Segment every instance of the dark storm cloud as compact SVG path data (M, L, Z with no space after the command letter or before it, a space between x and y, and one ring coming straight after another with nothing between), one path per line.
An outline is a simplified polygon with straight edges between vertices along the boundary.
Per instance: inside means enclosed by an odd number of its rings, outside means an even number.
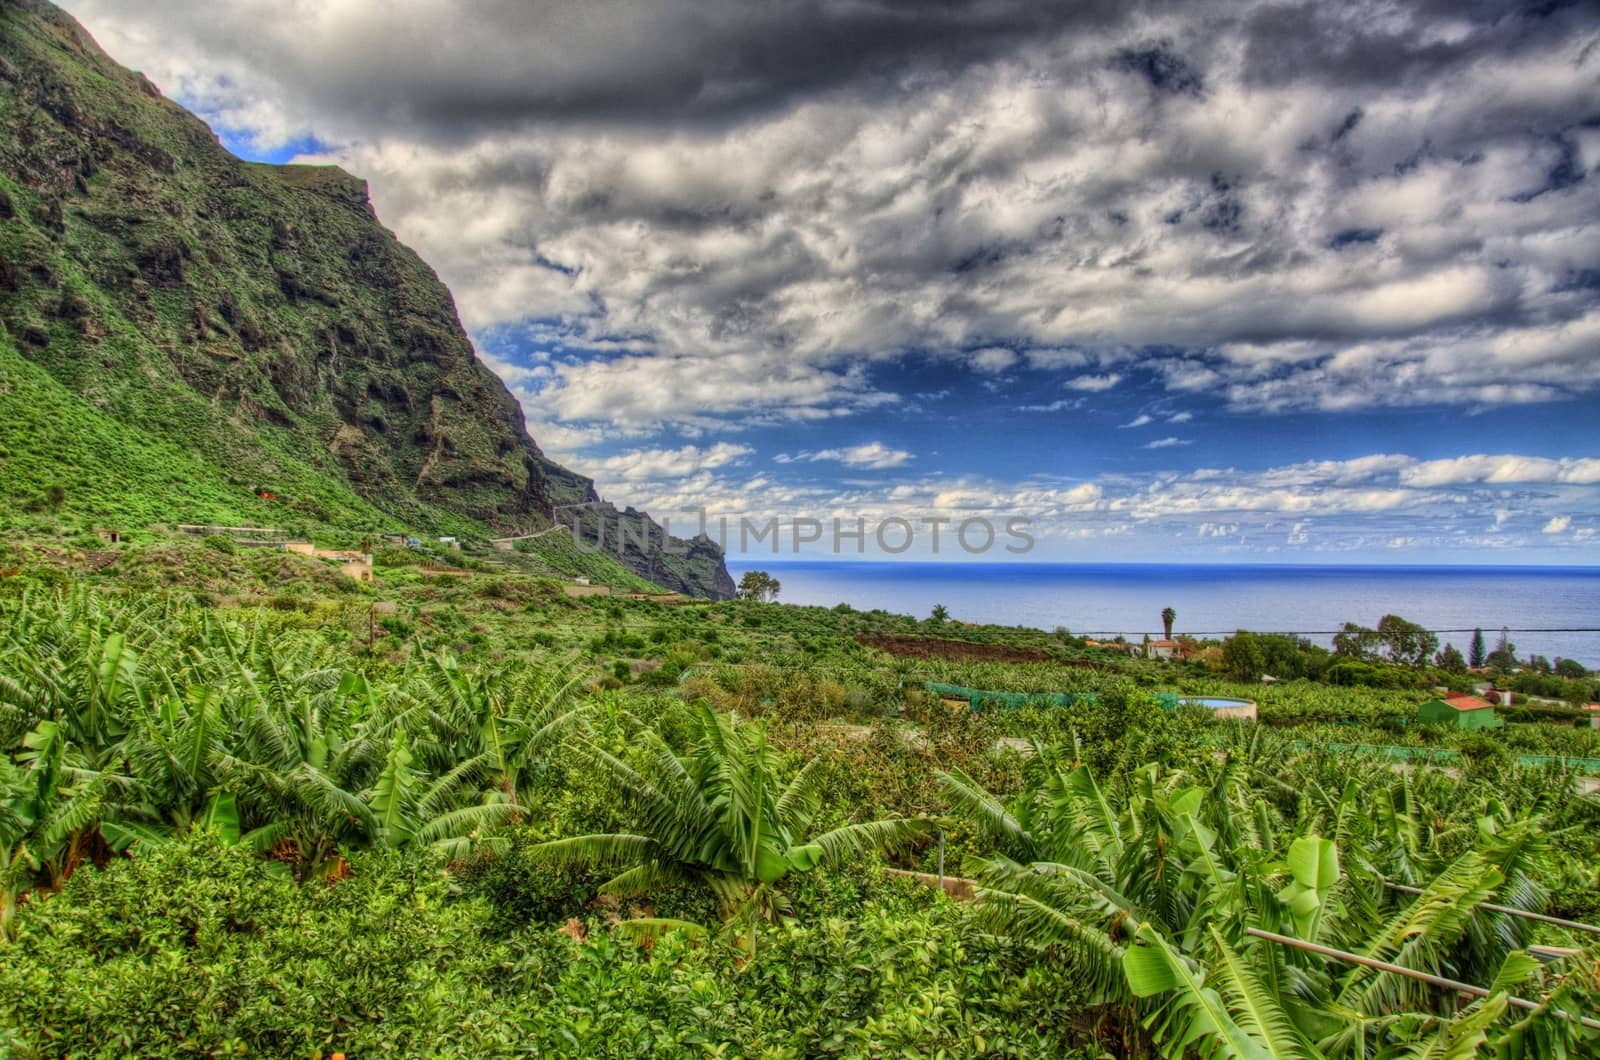
M1157 90L1181 95L1200 96L1203 90L1203 76L1181 56L1172 51L1169 45L1164 43L1142 47L1121 49L1117 55L1117 62L1122 68L1141 74Z
M757 114L842 85L900 90L921 80L942 78L1074 27L1099 27L1128 16L1115 0L1068 4L1015 0L801 0L552 0L481 0L468 4L419 3L397 7L373 4L288 5L276 24L261 25L256 4L215 5L209 0L175 0L142 17L180 30L216 56L233 55L266 69L313 107L344 112L378 126L429 130L429 135L455 140L463 131L554 120L634 122L719 121ZM93 2L73 6L92 13ZM303 5L305 22L293 17Z
M1316 2L1258 5L1243 19L1242 36L1246 43L1245 77L1252 83L1283 83L1311 78L1347 87L1369 84L1389 86L1458 70L1488 56L1503 56L1513 51L1540 48L1568 33L1593 31L1593 12L1584 12L1582 3L1539 13L1523 5L1492 0L1414 0L1404 3L1356 2L1346 3Z
M1243 75L1247 83L1318 79L1346 86L1395 82L1472 62L1488 52L1532 46L1583 24L1576 6L1536 19L1494 3L1435 4L1439 19L1417 18L1400 27L1395 12L1420 10L1417 5L1353 4L1256 5L985 0L782 0L483 0L463 5L429 1L399 6L371 3L216 4L211 0L171 0L137 16L190 39L214 58L230 57L264 71L311 110L454 142L473 131L543 121L716 123L749 118L841 88L868 95L914 92L1028 47L1070 36L1104 39L1105 57L1166 93L1198 96L1206 86L1203 64L1187 51L1217 30L1234 29L1246 43ZM1179 13L1195 40L1139 39L1140 26ZM90 14L110 7L110 0L86 0L73 6ZM1427 32L1440 19L1460 29L1447 38Z
M1205 391L1245 410L1361 408L1434 402L1479 406L1550 400L1595 388L1600 334L1600 250L1587 227L1599 211L1600 18L1592 4L1529 10L1491 3L1241 0L1149 4L834 0L799 3L446 2L442 0L176 0L158 5L70 0L106 45L213 119L277 144L313 133L349 168L371 178L380 214L440 268L473 326L536 319L555 355L519 370L523 392L562 424L688 424L702 430L739 417L825 418L894 400L873 390L872 363L912 355L957 360L996 375L1025 366L1121 385L1151 377L1177 395Z

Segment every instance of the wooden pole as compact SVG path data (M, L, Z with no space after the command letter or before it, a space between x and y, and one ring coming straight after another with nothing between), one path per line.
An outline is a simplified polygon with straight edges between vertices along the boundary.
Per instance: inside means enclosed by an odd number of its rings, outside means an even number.
M1484 988L1451 979L1422 972L1391 963L1328 947L1287 936L1254 928L1246 928L1246 934L1320 955L1403 976L1476 997L1488 997L1492 994ZM1553 1014L1564 1019L1576 1019L1585 1027L1600 1029L1600 1021L1584 1017L1575 1017L1563 1011L1552 1009ZM1539 1010L1544 1006L1522 998L1508 995L1507 1002L1513 1007L1529 1010Z

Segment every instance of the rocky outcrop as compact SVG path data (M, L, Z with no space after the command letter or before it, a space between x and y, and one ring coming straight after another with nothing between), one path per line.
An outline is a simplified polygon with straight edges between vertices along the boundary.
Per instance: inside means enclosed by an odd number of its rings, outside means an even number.
M0 3L0 322L21 352L95 407L134 429L171 438L215 466L240 491L271 492L297 517L313 522L368 525L381 512L398 528L517 535L552 525L559 503L595 499L593 482L549 460L527 433L520 404L474 354L449 293L429 266L378 223L361 180L335 167L245 163L228 153L204 124L106 56L73 19L41 0ZM660 584L699 595L732 594L720 557L694 545L696 561ZM625 558L635 572L677 567L641 552Z

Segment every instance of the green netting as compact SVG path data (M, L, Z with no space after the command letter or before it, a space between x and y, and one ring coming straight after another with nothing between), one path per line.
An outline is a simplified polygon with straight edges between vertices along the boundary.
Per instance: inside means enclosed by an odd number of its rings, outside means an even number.
M1292 746L1297 750L1320 750L1403 760L1421 760L1451 763L1463 761L1463 756L1455 750L1442 748L1389 746L1334 743L1311 743L1296 740ZM1539 768L1553 765L1583 771L1592 774L1600 774L1600 759L1523 754L1514 756L1520 766Z
M1310 743L1303 741L1294 741L1292 745L1296 750L1317 750L1406 760L1417 759L1450 762L1461 760L1460 754L1454 750L1439 748L1390 746L1336 743Z
M988 707L1016 708L1028 705L1040 705L1060 707L1068 707L1078 703L1095 704L1099 699L1093 694L1043 693L1012 693L983 690L935 682L925 682L924 687L928 692L946 699L966 699L975 712Z
M1535 767L1554 765L1586 771L1591 775L1600 775L1600 759L1588 758L1573 758L1543 755L1519 755L1515 758L1520 765Z

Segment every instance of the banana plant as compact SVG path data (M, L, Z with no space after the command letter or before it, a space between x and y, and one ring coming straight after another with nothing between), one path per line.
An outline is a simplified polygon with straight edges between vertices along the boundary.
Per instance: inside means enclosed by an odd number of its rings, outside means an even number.
M233 715L225 691L209 686L191 686L180 692L174 687L155 710L138 713L123 744L130 783L128 797L117 802L101 827L109 844L120 849L138 840L157 841L184 833L196 827L217 831L225 841L236 842L241 834L236 796L221 790L215 763L234 735Z
M428 845L453 859L464 858L478 848L499 849L504 842L488 833L492 827L508 819L517 808L496 792L482 793L472 802L469 790L486 769L483 758L469 759L442 776L431 778L411 766L414 760L404 732L394 734L382 770L372 788L362 795L370 813L371 840L375 846L391 849Z
M1025 790L1008 803L960 773L942 779L954 807L996 845L995 854L970 862L980 882L979 924L1033 944L1063 948L1109 1010L1142 1027L1165 1055L1363 1057L1425 1049L1417 1055L1445 1055L1506 1036L1506 969L1517 969L1525 930L1508 928L1482 905L1504 899L1537 905L1548 869L1540 819L1489 815L1468 829L1442 797L1397 780L1389 806L1408 806L1397 846L1394 819L1375 814L1364 824L1343 812L1349 791L1330 801L1324 791L1292 798L1301 820L1245 805L1248 790L1214 773L1201 785L1185 774L1146 766L1104 790L1084 766L1066 767L1049 752ZM1446 1009L1437 990L1413 978L1265 941L1250 929L1294 937L1421 974L1495 977L1489 998L1459 1015ZM1544 1000L1520 1038L1574 1043L1587 1029L1558 1015L1562 989L1526 989ZM1347 870L1340 844L1309 831L1292 835L1302 822L1333 823L1359 856ZM1424 885L1416 898L1391 889L1388 875L1405 870ZM1467 847L1448 860L1443 852L1465 841ZM1286 849L1278 850L1273 837L1290 835Z
M15 761L0 755L0 938L10 938L19 898L34 887L56 888L75 867L81 857L85 838L92 835L99 815L104 785L97 775L74 768L69 761L69 750L56 721L42 721L23 739L23 751Z
M79 601L74 604L58 601L57 611L31 611L18 618L20 628L11 630L11 648L0 656L0 695L13 724L27 728L44 719L58 725L62 735L96 766L115 760L118 742L126 733L130 718L146 707L142 655L120 624L128 617Z
M419 677L407 683L401 704L385 713L383 723L373 728L373 735L384 739L402 727L414 733L413 753L432 770L442 772L465 760L482 760L487 775L511 805L521 806L527 790L565 738L589 712L591 704L580 701L577 694L586 674L572 663L550 667L530 666L466 671L450 656L439 654L426 657ZM366 690L364 679L354 676L358 693Z
M578 743L578 754L612 778L625 800L636 831L585 835L551 841L531 848L530 854L545 861L616 873L600 891L625 897L683 883L707 886L717 898L725 922L750 924L777 919L788 908L779 887L791 873L808 872L852 854L898 847L930 833L933 825L922 820L896 819L850 824L817 834L809 834L820 805L822 759L814 757L784 784L777 752L767 743L764 724L743 725L703 704L697 708L698 737L688 754L678 754L652 730L644 730L637 753L638 767L592 744Z

